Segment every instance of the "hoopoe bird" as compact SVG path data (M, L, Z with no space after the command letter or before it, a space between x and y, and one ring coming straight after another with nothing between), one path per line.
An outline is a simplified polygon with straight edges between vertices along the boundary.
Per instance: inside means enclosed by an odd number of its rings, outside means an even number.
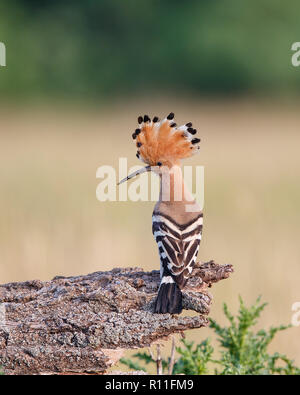
M196 131L190 122L178 127L174 120L174 113L170 113L166 118L161 121L155 116L152 121L147 115L138 117L139 126L132 135L138 149L136 156L144 162L147 166L131 174L119 182L119 184L145 172L152 171L156 172L160 178L160 194L152 215L152 231L157 244L160 258L160 284L158 294L154 304L154 313L164 313L179 314L182 310L182 291L192 273L198 252L202 233L203 217L202 211L186 187L183 178L180 160L190 157L199 151L200 139L195 137ZM192 210L186 209L192 206Z

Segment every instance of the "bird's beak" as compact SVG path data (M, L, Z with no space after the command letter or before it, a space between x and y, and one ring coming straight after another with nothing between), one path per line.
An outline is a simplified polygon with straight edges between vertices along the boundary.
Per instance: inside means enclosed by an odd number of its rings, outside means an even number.
M133 178L138 175L142 174L142 173L151 171L151 166L149 165L136 171L129 175L125 178L118 182L120 183L116 184L119 185L124 182L128 181L129 179Z

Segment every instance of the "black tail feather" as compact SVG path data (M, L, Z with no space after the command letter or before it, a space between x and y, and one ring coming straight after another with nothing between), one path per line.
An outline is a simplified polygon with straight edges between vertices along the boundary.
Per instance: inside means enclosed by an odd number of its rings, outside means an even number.
M157 298L154 305L154 313L161 313L180 314L182 311L182 292L178 286L175 282L173 283L162 283L160 286Z

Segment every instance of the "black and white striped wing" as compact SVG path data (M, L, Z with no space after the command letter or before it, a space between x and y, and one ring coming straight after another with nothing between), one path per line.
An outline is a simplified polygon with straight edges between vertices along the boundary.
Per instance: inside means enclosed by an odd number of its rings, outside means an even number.
M203 217L202 213L198 215L195 219L184 225L178 224L168 216L154 211L152 218L152 231L158 245L161 264L161 283L174 282L174 280L181 289L184 287L188 278L192 272L198 254L202 231Z

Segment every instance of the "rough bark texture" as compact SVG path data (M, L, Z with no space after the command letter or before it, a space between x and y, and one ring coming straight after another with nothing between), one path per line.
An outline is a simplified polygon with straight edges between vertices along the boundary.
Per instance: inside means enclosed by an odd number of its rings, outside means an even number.
M184 292L183 300L184 308L199 313L192 316L161 314L152 314L152 307L159 285L159 271L145 272L139 268L116 269L106 272L97 272L83 276L71 277L55 277L52 281L44 282L38 280L0 285L0 364L5 374L42 374L103 373L121 357L123 350L147 346L162 339L167 339L169 335L191 329L206 326L208 322L206 316L209 312L212 297L207 290L214 282L227 278L233 270L231 265L218 265L211 261L196 266Z

